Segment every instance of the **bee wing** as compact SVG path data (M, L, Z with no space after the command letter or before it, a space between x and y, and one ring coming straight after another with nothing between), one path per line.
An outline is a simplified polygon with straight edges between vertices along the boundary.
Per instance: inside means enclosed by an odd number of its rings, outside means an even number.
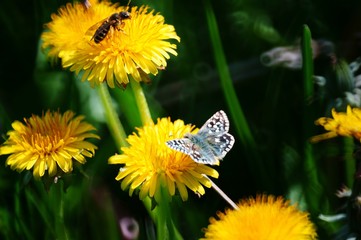
M108 18L106 18L102 20L93 25L85 32L84 36L87 40L91 41L94 37L95 33L104 22L107 21Z

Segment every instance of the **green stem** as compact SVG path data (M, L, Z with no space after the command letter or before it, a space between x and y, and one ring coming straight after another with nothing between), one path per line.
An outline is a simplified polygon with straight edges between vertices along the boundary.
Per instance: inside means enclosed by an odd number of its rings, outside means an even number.
M108 88L106 84L99 84L101 85L97 88L104 108L107 121L107 124L112 135L116 143L116 146L119 148L128 146L128 144L126 141L126 134L117 114L116 110L112 102L112 99L108 90Z
M154 122L153 121L151 115L146 98L145 97L143 90L139 82L138 82L133 79L131 79L130 84L136 101L143 125L147 125Z
M157 239L160 240L183 240L182 236L181 235L175 225L172 219L172 214L170 206L170 201L169 196L167 190L165 186L160 186L161 196L161 202L159 202L156 208L157 210L157 219L156 223L157 227Z
M56 221L56 234L58 239L65 240L69 239L69 237L67 229L65 225L64 218L64 200L63 183L61 180L60 182L53 187L56 188L57 193L59 200L59 204L58 204L56 209L58 209L58 215Z
M343 147L345 154L344 153L345 157L344 163L345 165L345 177L346 181L345 185L348 186L352 186L354 181L354 175L357 169L356 170L355 159L354 155L355 156L354 152L356 148L355 143L353 138L344 137L343 140Z
M150 198L148 197L146 197L142 200L144 205L150 216L154 222L156 221L157 211L157 209L152 209L152 203Z
M151 198L147 197L143 199L143 203L146 209L154 222L155 222L157 230L157 240L183 240L183 238L174 224L172 217L172 212L170 206L170 197L167 192L166 186L160 186L160 192L161 196L160 200L154 208L152 205Z
M62 225L63 227L64 239L68 239L68 235L66 227L64 223L64 194L61 188L61 195L59 211L59 215L60 221L59 221Z
M313 96L313 60L312 45L312 41L311 32L307 25L303 26L302 47L302 64L304 91L304 99L307 105L308 100Z
M175 226L172 220L171 215L168 196L162 194L162 199L163 201L157 205L153 210L152 208L152 204L151 200L148 196L142 200L145 207L152 219L156 224L157 230L157 239L161 240L168 239L181 240L183 239L177 228ZM163 188L161 191L165 191Z
M169 200L166 191L162 185L161 187L161 197L162 201L158 204L156 208L152 209L152 204L150 198L144 198L143 202L145 206L153 220L156 224L157 228L157 239L162 240L172 239L177 240L181 240L183 239L181 235L175 226L172 220ZM135 99L141 119L143 125L153 124L153 122L148 104L143 90L139 82L138 82L133 79L131 79L130 83Z
M320 202L322 198L322 188L319 182L319 169L317 166L313 146L309 140L309 136L313 135L315 127L313 123L316 111L315 107L309 104L309 100L313 95L313 64L312 41L311 32L307 25L303 25L303 30L301 43L302 61L303 83L303 94L304 98L303 111L303 136L304 144L302 157L304 166L303 172L305 173L306 178L303 182L304 194L307 204L308 210L311 212L315 212L319 211Z

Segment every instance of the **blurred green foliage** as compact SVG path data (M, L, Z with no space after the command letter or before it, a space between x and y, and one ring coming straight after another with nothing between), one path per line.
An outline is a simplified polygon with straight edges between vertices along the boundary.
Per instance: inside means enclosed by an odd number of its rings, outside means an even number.
M131 5L147 4L165 17L167 23L174 25L182 41L178 46L178 57L172 57L168 63L167 69L152 79L152 84L144 86L153 117L168 116L201 126L212 114L221 109L230 112L236 102L241 106L254 141L252 148L243 144L235 127L240 121L237 114L231 114L231 133L236 136L235 146L217 169L221 175L215 182L235 201L248 196L263 193L286 196L293 201L297 201L302 209L310 211L312 219L317 226L320 239L330 239L341 225L322 222L317 217L320 213L332 214L345 203L333 195L342 184L351 185L354 168L352 156L353 142L340 139L335 139L309 146L308 138L323 131L312 124L319 117L329 115L338 97L343 95L336 84L329 84L326 94L313 93L310 99L305 99L304 77L301 69L290 69L282 67L264 67L259 60L259 56L271 48L296 44L302 37L305 23L311 31L313 39L330 42L336 47L332 52L320 52L313 61L314 73L337 82L339 76L329 58L330 54L348 63L360 56L361 30L360 1L292 1L278 0L274 1L248 0L209 1L218 29L219 45L212 43L211 30L207 17L205 1L144 1L132 0ZM98 128L101 141L96 142L98 149L96 156L66 179L46 192L41 182L31 179L31 174L12 172L4 163L0 170L0 239L55 239L57 222L62 220L70 233L69 239L119 239L121 235L118 226L118 220L126 215L136 219L140 225L140 239L154 236L154 226L137 196L129 197L114 179L120 166L107 165L107 159L118 151L104 122L104 114L95 90L68 71L62 69L59 62L49 62L40 47L43 25L51 20L50 15L67 2L58 0L4 1L0 1L0 24L2 33L0 67L0 132L5 139L12 122L49 109L64 111L70 109L85 116L88 121ZM202 236L202 229L208 225L208 218L229 207L213 190L209 189L201 199L191 193L187 203L175 197L172 203L175 221L184 239L196 239ZM116 89L111 91L115 101L127 102L126 106L119 106L120 116L128 134L141 125L134 101L127 90ZM222 71L232 80L236 99L227 102L221 83ZM54 191L61 195L61 187L66 187L66 196L62 204ZM217 53L220 49L224 58L220 64ZM59 207L64 207L64 216L59 216ZM6 156L1 156L1 160L5 163ZM248 154L255 150L256 155ZM132 119L124 117L134 115Z

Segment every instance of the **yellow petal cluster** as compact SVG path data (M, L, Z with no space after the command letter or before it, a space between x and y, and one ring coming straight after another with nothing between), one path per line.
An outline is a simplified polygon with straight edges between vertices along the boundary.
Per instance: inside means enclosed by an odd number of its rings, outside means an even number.
M154 198L158 203L161 198L161 193L162 189L166 189L167 196L173 196L178 191L183 201L187 200L188 196L187 188L200 195L205 193L203 186L211 187L211 183L204 175L211 176L217 178L219 172L208 166L194 162L189 156L177 151L171 149L166 145L166 141L176 138L182 138L185 133L195 132L194 127L190 125L185 125L182 120L178 120L171 122L169 118L158 119L157 124L150 124L138 129L138 133L134 133L126 139L131 146L122 148L122 154L112 156L109 160L109 164L123 164L115 180L122 181L121 188L124 190L128 188L131 196L135 190L139 192L139 196L141 200L147 196Z
M336 112L336 110L332 109L332 118L322 117L315 121L315 124L323 126L328 132L320 135L315 136L311 138L311 142L317 142L326 139L332 138L338 136L344 136L353 137L360 141L361 139L361 109L357 108L352 108L348 105L346 112Z
M238 204L239 210L228 210L224 213L218 212L218 220L214 218L210 218L210 224L205 230L205 239L220 240L259 240L263 239L272 240L315 240L317 236L314 225L310 221L307 213L299 211L294 205L291 205L281 197L275 198L274 196L260 195L255 198L251 198L243 200Z
M34 115L27 119L24 119L25 124L19 121L15 121L11 124L13 129L6 134L10 137L0 147L0 155L9 155L6 162L11 168L20 172L24 170L28 170L33 169L33 175L37 178L44 176L46 170L50 177L60 173L58 167L59 167L62 173L70 173L73 169L73 159L83 165L86 161L85 157L92 157L95 152L96 146L85 140L89 138L100 138L95 134L90 132L96 129L91 125L83 121L84 117L80 116L75 117L74 113L70 111L65 112L63 115L58 112L48 111L41 116Z
M53 14L51 22L47 24L47 31L42 34L43 47L49 49L49 55L61 58L63 67L69 67L70 70L82 75L82 81L88 80L92 86L105 82L112 88L117 85L126 86L129 82L129 76L138 82L143 81L148 81L147 74L157 75L159 69L164 69L167 65L167 61L170 57L169 53L177 56L176 45L169 42L172 39L180 41L173 26L166 24L163 16L155 13L145 6L137 7L133 7L129 10L131 18L122 20L121 29L117 30L111 27L105 38L98 44L92 39L95 32L113 13L118 13L122 11L127 11L127 7L119 7L106 1L91 1L91 7L87 8L81 3L68 4L64 7L60 8L58 14Z

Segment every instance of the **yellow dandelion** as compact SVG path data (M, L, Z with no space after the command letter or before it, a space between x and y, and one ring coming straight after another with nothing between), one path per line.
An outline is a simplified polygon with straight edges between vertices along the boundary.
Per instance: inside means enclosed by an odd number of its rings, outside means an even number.
M194 162L189 156L171 149L166 145L166 141L175 138L179 138L183 137L185 133L195 133L194 126L184 124L183 120L178 120L171 122L169 118L158 119L157 124L151 124L138 129L138 134L134 133L126 139L131 146L120 149L124 152L120 155L115 155L109 158L109 164L124 164L116 178L118 181L122 180L121 187L124 190L129 187L129 192L131 196L135 190L139 188L139 196L141 200L147 196L154 197L157 202L159 202L161 193L161 189L167 189L168 196L173 196L177 189L183 201L187 200L188 196L187 188L200 195L204 195L205 191L202 185L207 187L211 187L211 182L204 176L207 175L216 178L218 177L218 172L212 168L208 166Z
M243 200L238 204L239 210L228 210L224 213L218 212L219 221L211 217L210 224L205 230L205 239L230 240L228 239L239 240L259 240L263 239L274 240L312 240L318 238L314 226L310 221L307 213L299 211L294 205L291 205L281 197L275 198L274 196L260 195L255 198L257 199L252 198Z
M104 39L98 43L95 42L93 37L95 32L112 14L127 11L127 7L118 7L105 1L100 2L96 1L91 1L91 7L87 9L83 4L78 3L68 4L60 9L57 15L53 14L51 22L47 24L48 31L43 33L42 37L44 48L49 48L49 55L61 58L63 67L70 67L70 70L78 74L81 72L83 81L88 80L92 85L96 85L106 81L109 86L113 88L116 85L124 85L128 84L130 75L136 82L145 81L147 74L157 75L159 69L164 69L167 64L166 60L170 58L170 54L177 55L176 46L168 41L172 39L180 41L173 26L166 24L163 16L155 13L145 6L139 7L133 7L129 10L130 18L123 19L118 29L111 26Z
M317 142L326 139L332 138L338 136L346 136L353 137L360 141L361 139L361 109L357 108L352 108L348 105L346 113L342 112L337 113L335 109L332 109L332 117L334 118L330 118L322 117L315 121L315 124L323 126L329 132L319 135L315 136L311 138L311 142Z
M83 121L84 116L78 116L74 118L75 114L69 110L62 115L58 112L52 112L48 111L40 117L34 114L29 119L24 119L25 124L15 120L12 124L12 129L6 134L10 137L0 147L0 155L11 155L6 159L6 164L14 170L20 171L33 169L33 175L37 178L44 176L46 170L49 176L53 176L60 173L57 168L58 167L65 173L71 172L73 168L73 160L83 164L86 162L85 157L92 157L97 147L84 139L91 138L100 138L95 134L89 132L96 129L93 126Z

